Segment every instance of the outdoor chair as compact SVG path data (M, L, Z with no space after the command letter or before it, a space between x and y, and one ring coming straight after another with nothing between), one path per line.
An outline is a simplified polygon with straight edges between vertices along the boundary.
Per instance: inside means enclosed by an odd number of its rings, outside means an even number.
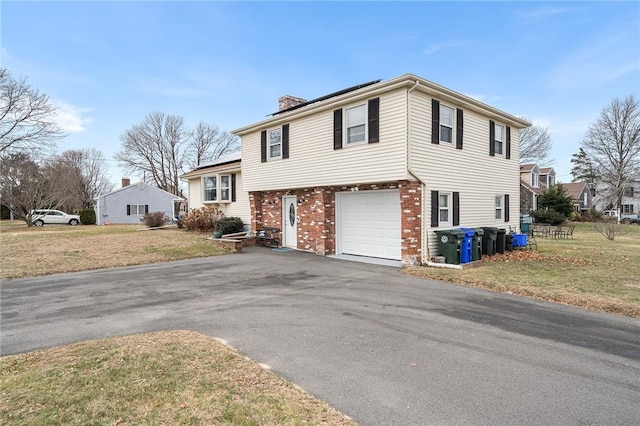
M565 236L566 231L564 230L563 229L562 225L559 225L553 232L553 238L556 239L564 238Z

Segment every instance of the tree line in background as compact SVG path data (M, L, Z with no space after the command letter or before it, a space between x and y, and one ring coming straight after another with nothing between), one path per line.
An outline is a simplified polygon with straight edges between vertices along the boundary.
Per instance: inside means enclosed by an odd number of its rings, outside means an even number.
M28 85L26 78L14 79L6 68L0 68L0 195L2 205L9 207L15 216L29 222L28 213L32 209L61 207L73 211L92 206L94 198L114 188L108 177L106 161L101 151L94 149L68 150L55 156L56 142L67 136L55 121L57 111L47 95ZM201 121L193 131L186 126L182 117L153 111L139 123L129 128L120 137L121 149L114 157L126 172L140 177L143 181L173 194L180 195L179 175L189 169L238 150L240 146L238 137ZM624 187L640 180L640 108L634 95L623 99L615 99L601 111L600 118L588 129L579 152L572 157L574 181L586 181L592 189L601 184L599 192L611 205L620 206ZM520 132L520 163L546 163L551 147L551 137L547 128L533 125Z
M56 122L57 109L46 94L30 86L25 77L15 79L6 68L0 68L0 200L3 210L7 208L16 219L25 220L30 227L31 223L30 212L35 209L52 208L62 209L72 213L87 208L93 208L94 199L113 190L115 185L110 181L106 160L101 151L94 148L72 149L56 154L57 142L65 138L66 134ZM189 169L235 151L239 149L239 138L216 127L201 121L194 131L187 128L182 117L153 111L140 123L131 127L121 136L122 148L115 158L127 172L140 177L145 182L176 195L182 195L179 186L179 175Z

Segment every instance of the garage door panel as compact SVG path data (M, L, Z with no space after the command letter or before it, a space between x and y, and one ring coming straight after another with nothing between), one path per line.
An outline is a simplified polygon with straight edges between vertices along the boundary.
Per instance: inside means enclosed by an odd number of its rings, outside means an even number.
M400 198L398 190L381 190L379 191L364 191L356 193L339 194L338 238L340 238L339 246L342 253L400 260L401 256L400 238L401 234L401 221Z

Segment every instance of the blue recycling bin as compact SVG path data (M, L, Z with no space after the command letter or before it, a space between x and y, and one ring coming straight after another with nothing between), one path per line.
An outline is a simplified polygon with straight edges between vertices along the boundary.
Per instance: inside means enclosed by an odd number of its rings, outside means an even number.
M464 235L462 239L460 251L460 264L472 262L473 239L475 235L475 231L470 228L460 228L460 231L464 232Z

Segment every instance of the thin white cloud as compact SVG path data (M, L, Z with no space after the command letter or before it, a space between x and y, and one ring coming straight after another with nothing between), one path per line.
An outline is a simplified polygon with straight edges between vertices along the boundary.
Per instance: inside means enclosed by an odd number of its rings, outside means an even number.
M541 7L534 9L522 11L518 12L516 16L521 19L530 20L538 20L565 14L570 13L575 13L576 8L566 7L549 6L545 7Z
M550 91L579 89L583 90L600 86L640 70L640 58L637 43L636 22L631 25L622 22L617 29L605 31L587 40L584 46L570 52L542 77L545 84Z
M428 56L436 53L443 50L460 47L465 45L468 43L463 40L452 39L438 42L432 42L424 49L422 51L423 54Z
M94 119L83 116L93 110L89 108L81 108L61 101L53 102L57 109L55 120L65 132L82 132L86 130L86 126Z

